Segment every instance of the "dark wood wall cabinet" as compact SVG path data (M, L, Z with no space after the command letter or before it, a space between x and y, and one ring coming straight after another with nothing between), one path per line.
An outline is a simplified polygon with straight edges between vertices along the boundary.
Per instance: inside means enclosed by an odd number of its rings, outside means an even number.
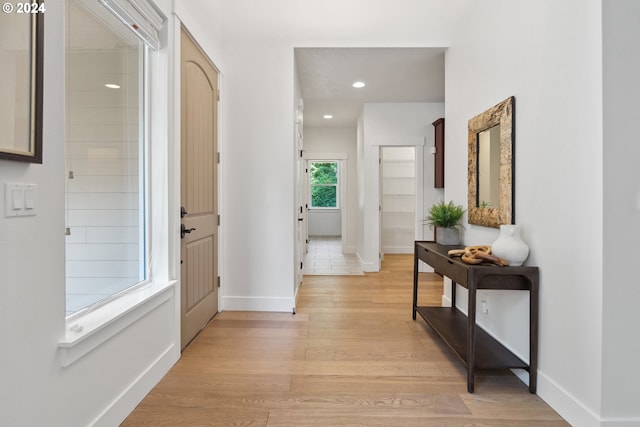
M444 159L445 149L444 145L445 133L445 118L440 118L433 122L435 137L435 145L434 168L435 173L434 180L434 188L444 188Z
M535 394L537 383L538 317L538 268L526 266L512 267L502 267L491 265L469 265L456 258L449 257L447 253L449 249L462 247L444 246L432 242L415 241L414 257L413 320L419 314L425 321L459 357L467 368L467 386L469 394L474 392L474 376L476 368L489 369L522 368L529 372L529 391ZM480 289L517 290L530 292L529 329L530 351L528 365L476 324L476 292ZM453 282L451 299L452 307L439 307L417 306L418 296L418 269L419 261L423 261L433 267L436 272L450 278ZM468 289L468 299L467 316L456 308L455 297L456 283Z

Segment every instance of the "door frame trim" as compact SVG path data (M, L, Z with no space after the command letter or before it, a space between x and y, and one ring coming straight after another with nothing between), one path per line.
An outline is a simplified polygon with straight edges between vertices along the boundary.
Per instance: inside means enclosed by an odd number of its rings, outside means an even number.
M335 161L339 162L339 177L340 181L339 190L341 218L341 243L343 250L345 247L345 234L347 234L348 203L347 199L348 187L348 153L325 153L303 152L303 158L308 168L308 166L310 161ZM308 187L310 182L305 182L304 185Z

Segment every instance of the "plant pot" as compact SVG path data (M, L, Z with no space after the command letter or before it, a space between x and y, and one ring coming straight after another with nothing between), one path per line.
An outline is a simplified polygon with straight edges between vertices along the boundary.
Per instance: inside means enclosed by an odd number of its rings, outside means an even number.
M460 234L459 230L455 228L435 227L436 233L436 243L443 245L459 245L461 241L460 240Z

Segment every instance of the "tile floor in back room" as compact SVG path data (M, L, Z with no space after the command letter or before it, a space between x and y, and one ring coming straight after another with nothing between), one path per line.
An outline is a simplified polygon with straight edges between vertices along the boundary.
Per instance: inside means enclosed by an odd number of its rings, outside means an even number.
M363 270L358 262L355 254L343 254L342 249L341 236L309 236L308 251L304 259L303 271L305 275L364 275Z

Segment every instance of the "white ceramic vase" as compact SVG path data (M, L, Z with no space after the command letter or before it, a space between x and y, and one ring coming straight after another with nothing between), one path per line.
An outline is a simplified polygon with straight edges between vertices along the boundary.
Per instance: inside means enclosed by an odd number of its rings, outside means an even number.
M492 245L492 254L508 261L510 266L521 266L526 259L529 253L529 246L521 239L520 232L520 227L517 225L501 225L499 237Z

